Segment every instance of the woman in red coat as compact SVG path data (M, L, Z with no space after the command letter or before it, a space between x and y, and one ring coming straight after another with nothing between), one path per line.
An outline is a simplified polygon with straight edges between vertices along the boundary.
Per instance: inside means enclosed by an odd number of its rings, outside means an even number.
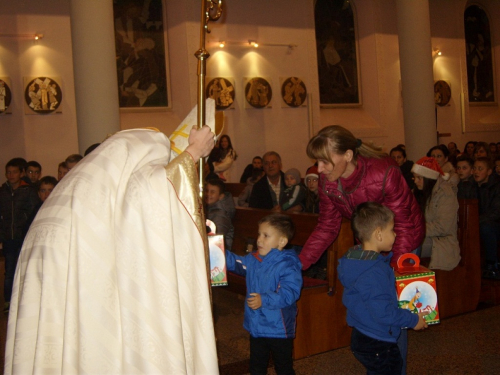
M318 224L306 243L299 256L305 270L315 263L338 235L343 217L350 219L355 207L362 202L373 201L383 204L395 213L395 231L397 236L393 248L393 265L401 255L416 250L422 244L425 234L425 222L417 201L408 187L396 163L385 154L355 138L351 132L340 126L335 125L326 127L310 140L307 149L308 157L318 160L320 208Z
M299 256L304 269L317 262L325 250L337 238L343 217L350 219L355 208L358 204L369 201L374 201L385 205L394 212L394 230L397 236L393 246L392 265L396 262L400 255L410 252L418 252L425 237L425 222L417 201L408 186L397 164L387 155L355 138L351 132L340 126L335 125L326 127L310 140L307 149L307 156L318 161L320 206L318 224L306 243ZM407 330L403 330L397 342L404 362L402 374L406 373Z

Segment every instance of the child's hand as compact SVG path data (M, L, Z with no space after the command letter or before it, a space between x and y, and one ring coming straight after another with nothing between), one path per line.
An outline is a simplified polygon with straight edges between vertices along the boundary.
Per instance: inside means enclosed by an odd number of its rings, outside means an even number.
M416 330L420 330L428 327L428 326L424 318L425 315L428 315L428 312L420 312L422 313L418 313L419 319L417 325L412 329Z
M250 296L253 296L247 299L247 305L254 310L259 308L262 306L262 302L260 294L256 293L250 293Z

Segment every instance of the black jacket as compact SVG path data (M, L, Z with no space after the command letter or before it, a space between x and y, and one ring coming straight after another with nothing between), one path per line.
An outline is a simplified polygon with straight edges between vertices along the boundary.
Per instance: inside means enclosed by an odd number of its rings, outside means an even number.
M280 200L283 195L286 188L284 181L284 173L280 171L281 177L280 182L281 186L280 191L280 197L276 197L276 203L273 202L273 197L274 193L268 182L267 176L262 177L258 182L254 184L249 200L249 207L254 208L268 209L272 209L277 203L278 205Z
M0 188L0 242L11 239L23 239L25 227L28 219L31 215L33 211L40 201L34 188L21 180L21 184L17 189L13 190L8 182L4 183Z
M478 192L479 208L479 220L480 224L487 223L493 223L500 224L500 179L496 174L491 174L487 182L478 187L477 192Z

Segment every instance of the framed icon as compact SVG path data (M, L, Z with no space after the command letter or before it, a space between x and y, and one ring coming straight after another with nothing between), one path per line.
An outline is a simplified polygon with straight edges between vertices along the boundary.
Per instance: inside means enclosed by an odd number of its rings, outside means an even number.
M244 91L246 100L245 103L245 108L271 108L272 94L271 81L269 78L257 77L244 77Z
M212 78L207 77L206 91L206 97L214 99L216 106L216 110L224 110L229 108L233 108L235 97L234 79L231 77L218 77Z
M439 106L445 106L449 104L451 97L451 89L449 83L443 80L439 80L434 83L434 90L435 104Z
M25 101L25 114L48 114L56 112L62 112L61 103L62 103L63 95L60 83L61 81L59 77L54 77L40 76L38 77L25 77L24 80L25 89L24 93Z
M298 107L302 106L306 104L307 95L307 91L306 87L304 83L301 78L295 77L290 77L286 78L280 77L282 102L282 107Z
M7 113L12 113L11 105L12 95L11 89L10 78L6 77L0 77L0 114Z

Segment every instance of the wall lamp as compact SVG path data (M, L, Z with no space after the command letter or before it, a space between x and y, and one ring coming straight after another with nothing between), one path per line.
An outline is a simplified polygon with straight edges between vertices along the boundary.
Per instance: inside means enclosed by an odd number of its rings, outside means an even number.
M442 55L442 53L439 48L434 48L432 53L433 57L440 56Z
M289 44L281 43L259 43L258 41L249 39L248 42L242 42L228 41L220 40L217 44L219 48L224 48L229 45L239 46L246 47L244 46L249 46L255 48L262 47L260 46L281 47L287 47L291 50L293 50L298 45L290 43Z
M11 38L26 39L30 39L38 41L44 37L44 36L45 35L36 33L34 34L10 34L0 33L0 38Z

